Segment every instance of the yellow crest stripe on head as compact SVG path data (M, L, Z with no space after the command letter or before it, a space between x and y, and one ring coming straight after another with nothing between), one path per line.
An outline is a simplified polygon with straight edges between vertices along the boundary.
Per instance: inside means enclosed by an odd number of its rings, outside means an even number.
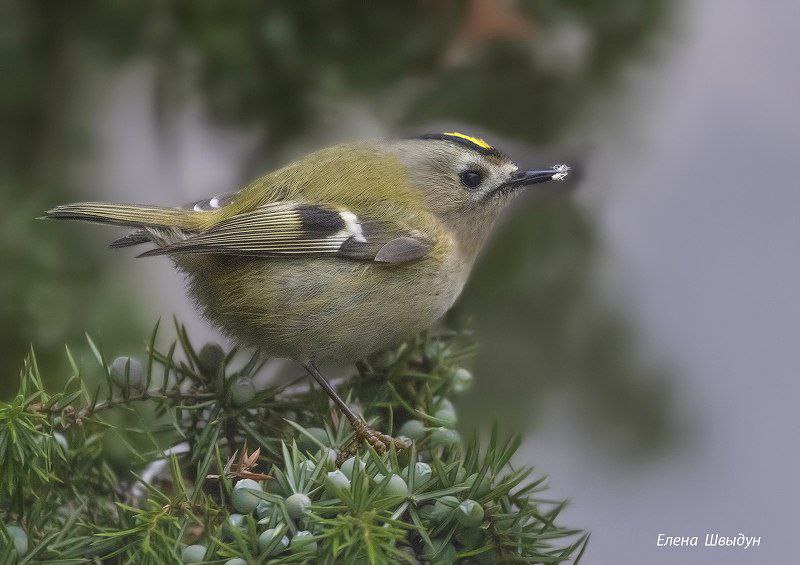
M446 136L457 137L465 140L477 146L487 150L491 150L494 148L483 139L471 136L458 132L443 132L442 135Z

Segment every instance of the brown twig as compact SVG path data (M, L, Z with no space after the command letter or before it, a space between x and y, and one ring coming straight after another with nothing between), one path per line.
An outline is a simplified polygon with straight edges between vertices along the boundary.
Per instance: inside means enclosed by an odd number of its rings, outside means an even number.
M60 407L57 400L48 404L34 403L29 406L29 410L48 416L61 415L63 420L60 426L65 428L74 425L81 425L83 421L97 413L129 403L151 400L172 401L184 402L188 405L194 404L201 400L216 398L216 393L203 393L196 391L188 393L183 393L177 390L158 394L148 390L141 390L138 394L125 397L110 398L91 406L86 406L82 408L77 408L70 404Z

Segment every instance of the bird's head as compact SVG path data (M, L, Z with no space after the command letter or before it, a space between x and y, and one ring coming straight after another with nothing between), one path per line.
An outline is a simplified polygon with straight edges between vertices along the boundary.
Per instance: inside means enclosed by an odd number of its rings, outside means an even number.
M415 189L423 193L428 209L443 221L459 238L466 246L479 247L505 204L524 189L551 181L565 179L570 167L562 165L538 169L522 169L507 156L482 139L456 132L447 132L396 141L391 148L404 165L409 181Z

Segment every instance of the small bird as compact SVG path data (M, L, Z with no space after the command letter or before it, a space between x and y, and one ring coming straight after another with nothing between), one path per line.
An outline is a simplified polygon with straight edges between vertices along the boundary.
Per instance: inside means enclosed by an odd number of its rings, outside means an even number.
M154 247L138 256L168 255L188 279L188 291L207 319L238 344L258 347L276 357L288 357L303 365L350 421L358 442L366 440L380 453L393 443L400 449L406 443L372 429L337 393L316 367L320 360L356 361L398 343L431 326L449 310L461 292L470 271L501 210L522 188L568 176L567 165L523 171L511 159L483 140L455 131L412 138L349 143L320 150L255 180L241 190L178 207L86 202L58 206L44 213L46 218L90 221L132 227L133 231L109 244L115 248L154 243Z

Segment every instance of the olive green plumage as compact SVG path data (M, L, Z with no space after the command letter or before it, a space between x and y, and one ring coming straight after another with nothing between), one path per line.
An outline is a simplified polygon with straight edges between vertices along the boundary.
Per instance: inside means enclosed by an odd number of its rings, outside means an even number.
M151 242L156 246L141 255L170 255L178 268L187 275L189 292L206 317L237 342L262 348L269 353L302 361L319 358L355 360L404 339L436 322L460 294L474 261L500 210L518 187L564 177L567 167L520 172L515 164L481 140L450 132L425 138L345 144L318 151L258 179L236 193L220 196L184 208L94 203L63 205L46 212L46 217L100 222L135 227L135 231L112 243L115 248Z

